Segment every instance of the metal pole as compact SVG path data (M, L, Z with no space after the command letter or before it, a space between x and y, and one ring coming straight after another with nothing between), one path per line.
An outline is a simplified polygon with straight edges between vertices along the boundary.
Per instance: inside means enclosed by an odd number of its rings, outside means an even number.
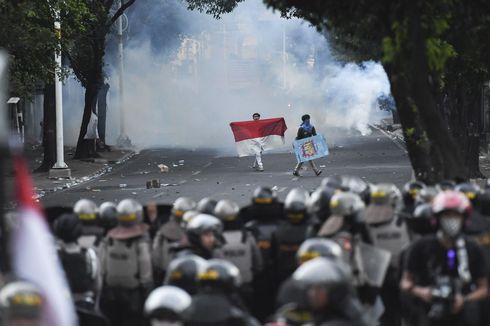
M68 167L64 161L64 150L63 127L63 113L62 90L61 72L62 64L62 60L60 51L55 51L55 61L56 65L55 80L55 91L56 113L56 146L57 160L53 168L59 169ZM61 37L61 27L59 19L59 13L57 10L54 24L55 32L59 40Z
M5 182L4 178L5 174L6 163L8 155L8 132L10 128L7 123L7 119L6 115L7 109L6 103L7 81L7 75L8 71L7 66L7 54L0 50L0 273L4 275L10 271L10 264L8 252L8 237L5 213Z
M123 14L118 19L117 26L118 24L118 46L119 68L119 90L120 112L120 135L118 139L118 146L123 147L127 147L131 145L129 138L126 134L125 117L124 87L124 57L123 34ZM118 0L118 7L121 8L123 3L122 0Z
M61 50L57 49L55 52L55 80L54 78L55 87L56 120L56 157L58 159L50 171L49 176L51 178L67 178L71 177L71 172L64 160L64 150L63 127L63 112L62 89L61 73L62 65ZM55 34L59 41L61 40L61 31L60 14L59 9L54 9L54 22Z

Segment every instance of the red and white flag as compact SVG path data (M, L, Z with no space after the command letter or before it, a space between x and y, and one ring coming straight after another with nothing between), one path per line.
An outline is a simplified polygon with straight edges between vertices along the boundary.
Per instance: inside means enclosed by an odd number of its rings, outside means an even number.
M74 326L78 323L74 306L70 291L56 251L55 241L50 231L40 206L33 198L33 185L26 162L22 157L15 157L17 199L18 203L18 213L17 222L12 234L10 246L13 271L17 278L31 282L39 287L42 291L44 301L42 319L42 326Z
M272 118L270 119L255 120L236 122L231 122L230 126L233 132L237 148L238 155L241 157L243 156L254 155L260 152L282 146L284 143L284 134L287 128L284 118Z

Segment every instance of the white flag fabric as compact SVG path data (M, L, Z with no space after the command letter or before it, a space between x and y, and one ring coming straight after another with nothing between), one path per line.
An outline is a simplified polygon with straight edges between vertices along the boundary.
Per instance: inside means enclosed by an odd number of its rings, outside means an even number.
M17 223L14 228L11 240L11 253L13 272L17 278L31 282L42 290L43 301L42 326L74 326L78 325L75 309L68 285L56 251L55 242L38 203L34 201L32 181L28 171L27 164L23 158L16 156L15 162L18 211Z

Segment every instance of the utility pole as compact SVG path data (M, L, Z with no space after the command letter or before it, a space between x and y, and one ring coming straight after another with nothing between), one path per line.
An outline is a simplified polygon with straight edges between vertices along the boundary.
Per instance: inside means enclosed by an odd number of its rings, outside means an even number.
M9 257L8 252L8 236L5 217L5 194L6 192L4 179L7 159L9 157L8 152L8 132L10 128L7 122L6 111L6 101L7 79L8 68L7 65L7 56L5 52L0 51L0 274L5 275L10 271Z
M71 178L71 172L64 160L64 150L63 127L63 113L62 90L61 72L62 66L61 49L57 49L55 52L55 61L56 65L55 70L55 81L54 79L55 86L56 120L56 151L57 161L49 172L49 178ZM61 39L61 34L60 13L57 7L54 11L55 19L54 23L55 33L60 45Z
M127 135L125 125L125 113L124 90L124 57L123 34L123 14L118 19L118 37L117 35L118 43L119 71L119 91L120 113L120 134L117 141L117 145L122 148L126 148L131 146L131 141ZM123 4L122 0L118 0L118 7L121 8Z

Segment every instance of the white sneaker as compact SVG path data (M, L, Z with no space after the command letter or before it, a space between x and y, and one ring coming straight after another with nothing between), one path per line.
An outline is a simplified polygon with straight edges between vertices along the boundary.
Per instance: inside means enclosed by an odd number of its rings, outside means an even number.
M258 166L258 171L261 172L265 171L264 170L263 166L261 165Z

